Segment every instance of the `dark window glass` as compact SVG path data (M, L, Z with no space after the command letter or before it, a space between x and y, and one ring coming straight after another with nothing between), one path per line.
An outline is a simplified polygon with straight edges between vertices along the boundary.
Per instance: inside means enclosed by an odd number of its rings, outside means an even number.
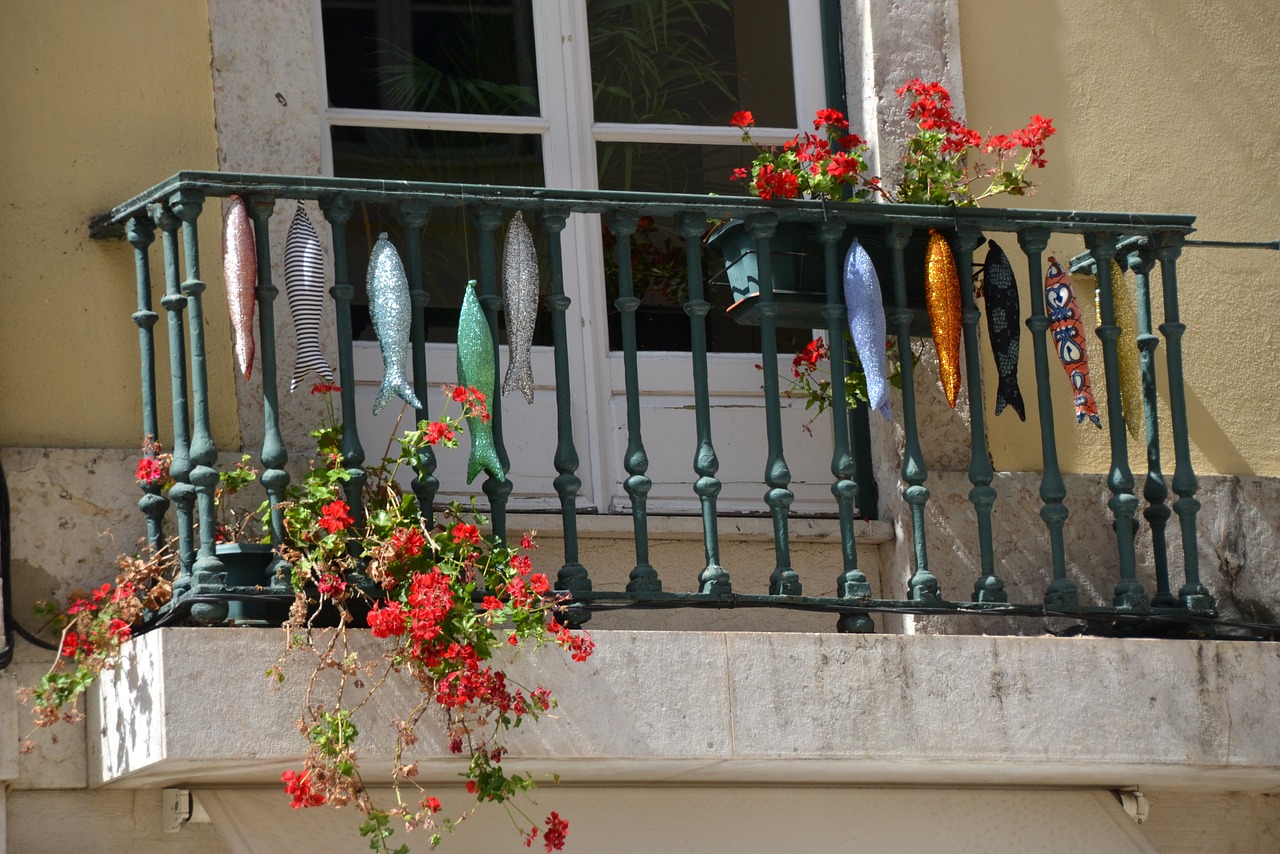
M703 194L744 195L744 186L729 181L734 167L748 165L755 151L751 147L609 142L597 144L601 188ZM686 243L669 217L644 217L631 239L631 264L634 293L642 302L636 313L638 349L649 351L691 351L691 333L683 305L689 298L685 253ZM704 275L704 298L713 305L707 317L708 347L710 352L760 352L759 328L739 325L725 313L733 301L720 254L700 245ZM612 305L618 295L616 241L606 227L603 231L609 315L610 350L622 350L620 312ZM802 347L812 338L807 330L778 329L779 349L784 352Z
M506 135L375 128L337 127L332 130L335 176L456 183L543 186L541 139L536 135ZM466 222L459 208L438 208L432 211L421 237L423 280L429 299L425 312L428 342L455 343L458 312L467 279L479 277L478 240L473 222ZM357 289L352 308L354 337L373 341L374 334L368 313L365 279L371 249L379 234L385 230L406 264L405 233L390 205L358 203L347 228L348 280ZM540 307L534 344L550 344L549 315ZM535 221L531 223L543 270L547 270L544 238ZM499 254L504 229L496 236Z
M531 20L531 0L471 0L467 2L430 2L419 0L322 0L322 22L330 107L504 115L538 115L536 69Z
M605 122L711 125L726 125L734 110L751 109L760 125L791 127L796 119L787 4L778 0L587 0L595 120Z

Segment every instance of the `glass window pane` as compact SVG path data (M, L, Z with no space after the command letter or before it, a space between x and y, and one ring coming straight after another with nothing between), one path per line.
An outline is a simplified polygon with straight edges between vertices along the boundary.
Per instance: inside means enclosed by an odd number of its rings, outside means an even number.
M724 125L737 109L752 109L759 125L792 127L796 120L787 5L776 0L587 0L595 121L608 122L707 125Z
M507 135L378 128L336 127L332 130L335 176L457 183L502 184L538 187L544 186L540 137L536 135ZM479 275L479 254L473 223L465 223L460 209L435 209L431 213L421 239L424 286L430 298L425 313L428 342L455 343L457 320L466 281ZM394 210L388 205L357 203L347 230L348 280L356 289L352 307L353 333L357 340L375 340L364 286L371 249L380 232L385 231L405 261L405 237ZM534 344L551 344L549 316L540 306ZM536 223L530 223L544 271L546 267L544 236ZM499 253L504 230L500 230L496 239Z
M744 196L744 186L729 179L733 169L750 163L755 150L748 146L717 146L607 142L597 146L601 188L659 192L710 193ZM689 297L685 261L685 241L670 218L644 217L632 237L631 265L635 295L642 301L636 316L638 349L646 351L690 351L691 343L688 318L682 307ZM759 328L739 325L725 313L733 301L720 254L701 247L705 295L712 308L707 317L708 351L721 353L760 352ZM612 303L618 296L615 240L607 228L603 228L610 350L622 350L620 313ZM807 330L778 329L780 351L798 350L811 339Z
M326 70L330 107L504 115L538 115L537 85L531 16L531 0L471 0L467 2L428 2L417 0L321 0Z

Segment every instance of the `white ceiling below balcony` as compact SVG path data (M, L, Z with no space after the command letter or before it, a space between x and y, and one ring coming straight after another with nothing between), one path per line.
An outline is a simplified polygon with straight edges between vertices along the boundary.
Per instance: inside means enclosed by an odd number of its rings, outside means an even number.
M898 854L1080 854L1159 854L1110 792L1086 791L816 788L812 787L584 788L552 785L535 793L540 807L528 812L537 819L553 808L571 823L565 850L580 854L777 854L781 852L894 852ZM233 854L302 854L368 851L367 843L356 833L357 815L352 810L312 809L294 812L279 789L208 789L194 793ZM497 805L483 805L441 847L457 854L523 850L515 830ZM405 833L401 828L392 844L408 843L415 853L430 850L426 832ZM465 801L455 799L445 807L465 808Z

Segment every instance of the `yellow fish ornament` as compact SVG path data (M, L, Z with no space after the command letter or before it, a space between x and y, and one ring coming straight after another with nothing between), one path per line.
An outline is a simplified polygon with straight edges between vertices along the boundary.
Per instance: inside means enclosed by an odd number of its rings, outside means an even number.
M960 372L961 300L959 279L955 261L947 241L937 230L930 228L926 255L925 274L925 294L932 335L939 360L940 379L949 404L955 408L961 383Z
M1138 327L1135 295L1130 291L1122 269L1113 258L1111 264L1111 277L1115 321L1120 330L1120 335L1117 341L1118 369L1120 384L1121 410L1129 435L1136 440L1140 439L1143 422L1141 387L1140 352L1137 346ZM1095 290L1095 306L1098 323L1101 324L1100 290Z

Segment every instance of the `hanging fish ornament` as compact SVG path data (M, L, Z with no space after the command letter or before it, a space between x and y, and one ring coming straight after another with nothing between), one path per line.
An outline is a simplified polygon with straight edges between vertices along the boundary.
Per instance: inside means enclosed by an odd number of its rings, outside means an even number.
M1111 280L1115 321L1121 332L1117 342L1117 348L1122 414L1131 438L1140 439L1143 426L1142 412L1140 352L1137 346L1138 327L1135 297L1129 288L1120 265L1112 258L1111 265ZM1097 316L1101 323L1100 295L1097 291Z
M948 243L937 230L930 228L926 254L925 275L925 296L932 334L939 361L940 379L949 404L954 410L961 383L959 366L960 361L961 307L960 285L956 265Z
M492 398L495 381L494 345L488 324L480 307L475 291L475 281L471 279L467 284L459 316L457 347L457 373L459 386L473 388L484 395L485 402ZM503 468L497 454L489 420L478 416L467 416L471 444L466 483L471 483L481 470L487 470L494 479L502 482L505 478Z
M1077 299L1068 275L1053 256L1049 256L1045 283L1045 295L1046 313L1050 321L1050 329L1060 359L1073 387L1077 423L1083 423L1087 416L1100 430L1101 424L1096 403L1091 389L1085 332Z
M1020 299L1013 270L1007 256L994 240L989 240L987 253L982 268L982 289L986 310L986 321L991 346L999 377L994 414L998 416L1010 405L1022 421L1026 420L1025 405L1018 383L1017 374L1020 346Z
M868 400L870 408L881 412L887 420L892 420L886 353L886 320L881 289L876 271L868 254L858 241L854 239L846 255L843 286L850 334L865 375Z
M530 405L534 400L534 384L531 361L531 349L539 295L539 273L532 235L523 218L523 212L517 211L508 226L503 259L504 306L508 338L508 364L503 383L503 395L507 397L513 389L518 389Z
M320 350L319 329L325 296L323 256L319 237L304 208L303 203L299 201L285 241L284 260L285 287L295 330L297 351L294 369L290 385L290 392L294 392L307 374L313 372L331 383L334 379L333 372Z
M255 351L253 328L256 304L257 263L254 233L246 207L240 196L230 195L224 210L223 245L224 279L233 334L233 347L239 368L246 380L250 379Z
M407 279L403 265L386 232L382 232L372 249L367 275L366 284L373 323L383 357L384 377L374 404L373 415L378 415L394 394L418 410L425 408L415 394L405 373L405 355L409 345L412 311Z

